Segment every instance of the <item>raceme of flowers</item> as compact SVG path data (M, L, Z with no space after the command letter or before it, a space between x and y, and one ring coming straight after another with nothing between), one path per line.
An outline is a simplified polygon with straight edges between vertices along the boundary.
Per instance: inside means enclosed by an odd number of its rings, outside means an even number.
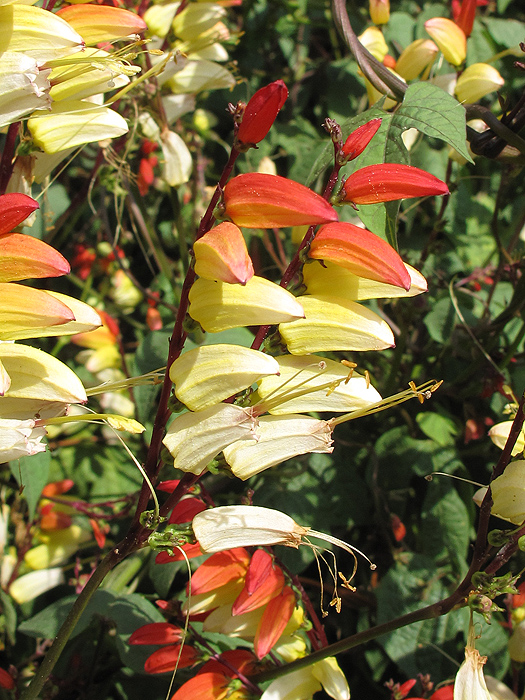
M355 364L314 357L312 353L346 350L378 350L394 346L394 335L386 322L359 302L364 299L409 296L426 291L426 282L418 272L405 265L389 244L365 229L338 221L336 211L326 200L299 183L274 175L255 173L236 176L225 185L223 202L216 212L225 220L194 243L196 280L189 293L189 314L209 334L241 326L278 326L279 340L289 353L273 357L258 350L225 345L208 345L186 352L171 365L170 374L176 397L191 410L174 418L163 441L173 457L176 468L199 475L221 451L232 472L243 480L291 457L312 452L332 452L332 422L303 415L313 411L352 412L376 403L381 398L365 377L354 372ZM305 293L298 298L277 284L255 275L240 228L278 227L322 224L308 252L312 262L304 266ZM356 171L346 182L338 201L365 203L447 192L446 185L435 177L409 166L378 165ZM247 391L250 395L239 403L226 400Z

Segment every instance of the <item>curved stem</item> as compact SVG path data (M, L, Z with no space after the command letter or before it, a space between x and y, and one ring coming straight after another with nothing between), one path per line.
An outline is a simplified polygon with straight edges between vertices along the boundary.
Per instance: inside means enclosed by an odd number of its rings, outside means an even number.
M84 588L74 603L66 619L62 625L52 645L47 652L36 674L29 685L21 695L19 700L33 700L37 697L51 673L63 650L72 632L89 602L107 574L120 560L118 550L114 549L109 553L95 570Z

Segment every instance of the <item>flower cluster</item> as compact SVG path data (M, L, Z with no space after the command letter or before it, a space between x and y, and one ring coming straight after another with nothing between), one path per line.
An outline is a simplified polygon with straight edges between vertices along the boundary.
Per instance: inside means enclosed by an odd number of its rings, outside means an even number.
M496 68L489 62L485 63L477 62L464 65L467 57L467 40L473 29L478 2L474 0L464 0L453 9L454 18L433 17L425 22L425 29L429 37L416 39L403 49L397 59L391 56L382 32L379 26L371 26L359 37L360 41L379 61L384 63L394 74L406 83L416 79L429 80L450 92L462 103L473 103L503 86L504 80ZM370 2L370 13L374 25L385 25L389 20L388 0ZM440 54L456 72L433 75L432 71ZM375 103L382 95L366 78L365 80L370 104Z

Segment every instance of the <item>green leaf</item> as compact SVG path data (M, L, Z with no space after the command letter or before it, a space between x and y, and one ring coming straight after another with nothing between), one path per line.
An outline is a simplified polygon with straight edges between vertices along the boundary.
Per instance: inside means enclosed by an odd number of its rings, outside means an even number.
M4 628L11 645L15 645L16 639L17 617L16 611L11 598L5 592L0 589L0 601L3 614L3 628Z
M453 640L462 628L463 618L453 611L444 618L417 622L378 638L379 643L390 658L398 664L407 677L416 677L418 673L428 673L432 668L432 677L441 679L454 674L457 669L443 652L445 643ZM437 576L433 558L415 554L406 553L385 575L377 591L377 624L381 624L412 611L422 608L446 597L447 593L441 577Z
M470 520L468 510L449 480L445 478L440 478L434 480L429 486L422 508L422 520L419 538L421 548L426 556L430 556L438 560L450 561L453 565L455 574L459 576L466 571L466 557L470 539Z
M49 450L44 451L31 456L22 457L18 460L9 463L10 469L20 488L28 504L29 517L32 521L35 515L37 505L44 487L47 483L51 461Z
M458 101L439 87L427 82L420 82L409 86L407 90L402 104L394 116L395 125L402 130L415 128L428 136L440 139L452 146L459 153L470 162L473 162L466 147L466 118L465 111Z
M454 437L458 434L458 430L453 420L435 412L425 411L417 414L416 421L424 434L431 439L435 441L438 445L443 446L454 444Z
M21 623L18 629L22 633L35 638L54 639L78 596L66 596L52 604L28 620ZM104 615L110 605L115 599L114 594L109 591L97 590L87 605L72 633L72 637L78 634L88 626L93 615L97 613Z
M481 21L488 31L493 40L498 44L506 48L518 47L525 37L525 23L509 18L485 18Z

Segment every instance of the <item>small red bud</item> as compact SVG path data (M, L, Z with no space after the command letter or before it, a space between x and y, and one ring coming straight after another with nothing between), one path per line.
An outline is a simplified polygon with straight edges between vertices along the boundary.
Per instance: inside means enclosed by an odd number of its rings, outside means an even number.
M380 127L381 123L381 118L376 118L359 127L348 136L341 150L342 153L348 161L353 160L362 153Z
M278 80L273 82L257 91L247 103L242 120L237 133L237 140L242 146L247 147L259 143L267 134L288 96L288 89L282 80Z
M37 209L39 208L39 204L32 198L22 193L8 193L0 196L0 233L7 233L20 224L27 218Z
M365 205L408 198L448 194L449 190L445 183L431 174L416 167L400 164L383 163L364 167L351 174L343 185L344 194L341 202Z

